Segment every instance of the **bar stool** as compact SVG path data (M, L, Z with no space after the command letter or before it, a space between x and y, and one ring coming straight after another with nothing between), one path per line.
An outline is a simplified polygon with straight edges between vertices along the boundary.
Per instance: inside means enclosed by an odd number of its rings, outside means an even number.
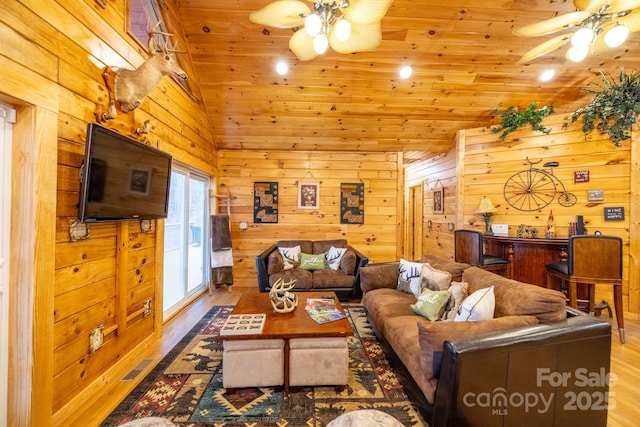
M503 276L509 277L509 261L503 258L493 255L484 254L483 245L483 238L481 232L474 230L461 229L454 232L455 244L455 261L469 264L473 266L477 266L483 269L494 272Z
M588 284L589 306L589 314L594 314L595 284L608 284L613 286L614 304L620 339L621 343L625 343L622 291L622 239L614 236L593 236L579 235L569 237L568 257L566 262L551 263L546 265L546 288L553 288L553 278L558 277L563 283L568 283L569 305L577 309L577 283L583 283Z

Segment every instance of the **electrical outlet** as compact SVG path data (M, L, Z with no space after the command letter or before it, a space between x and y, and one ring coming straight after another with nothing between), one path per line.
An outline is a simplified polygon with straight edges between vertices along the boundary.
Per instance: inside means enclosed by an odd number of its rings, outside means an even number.
M147 317L151 314L152 304L151 298L150 298L144 301L144 312L143 317Z
M103 333L103 325L100 325L99 327L91 331L89 339L89 350L91 354L98 350L98 349L102 347L104 338Z

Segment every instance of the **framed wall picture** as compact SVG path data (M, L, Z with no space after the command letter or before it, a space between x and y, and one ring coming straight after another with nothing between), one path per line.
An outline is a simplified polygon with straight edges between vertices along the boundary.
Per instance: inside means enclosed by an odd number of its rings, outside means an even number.
M439 188L441 189L435 189L433 192L433 209L434 213L436 213L440 214L444 213L444 188Z
M364 183L341 183L341 224L364 224Z
M278 223L278 182L254 182L254 223Z
M303 209L319 209L319 196L320 186L318 182L299 182L298 187L298 208Z

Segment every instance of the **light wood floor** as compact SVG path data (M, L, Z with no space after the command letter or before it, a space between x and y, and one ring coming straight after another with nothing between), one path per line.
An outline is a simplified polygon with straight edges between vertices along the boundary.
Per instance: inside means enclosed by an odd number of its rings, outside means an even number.
M636 425L640 419L640 407L637 403L640 399L640 321L625 318L626 344L620 344L615 319L611 319L613 326L611 366L612 380L610 386L610 409L608 415L608 427L625 427ZM165 325L162 339L152 351L152 355L141 355L141 358L154 358L154 364L161 360L213 305L234 305L243 291L255 291L255 289L235 287L231 293L225 288L217 288L212 295L206 293L186 309L179 313ZM100 400L101 404L90 408L84 413L80 413L78 419L83 421L83 426L98 426L109 414L129 393L136 386L135 382L116 381L111 384L105 384L104 395ZM150 366L137 378L141 380L154 366ZM123 368L122 377L134 367ZM608 320L605 312L600 318ZM595 347L592 351L600 351Z

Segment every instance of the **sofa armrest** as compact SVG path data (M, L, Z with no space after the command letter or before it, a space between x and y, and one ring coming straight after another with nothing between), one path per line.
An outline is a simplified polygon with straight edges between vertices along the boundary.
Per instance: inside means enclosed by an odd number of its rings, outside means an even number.
M504 425L575 425L606 426L611 342L611 324L571 310L567 310L567 318L560 321L524 327L445 342L440 375L436 392L431 426ZM592 403L589 408L571 409L580 393L587 393ZM521 397L532 400L519 406L514 404ZM483 396L489 399L491 405L482 405ZM585 378L592 381L587 384Z
M354 248L350 246L347 247L354 252L356 256L356 265L354 275L355 273L355 280L353 290L353 298L358 299L362 297L362 292L360 284L360 269L368 264L368 259L365 255L358 251Z
M258 255L256 257L256 268L259 290L261 292L268 292L270 288L268 272L268 259L270 254L275 250L277 250L277 245L274 244Z

